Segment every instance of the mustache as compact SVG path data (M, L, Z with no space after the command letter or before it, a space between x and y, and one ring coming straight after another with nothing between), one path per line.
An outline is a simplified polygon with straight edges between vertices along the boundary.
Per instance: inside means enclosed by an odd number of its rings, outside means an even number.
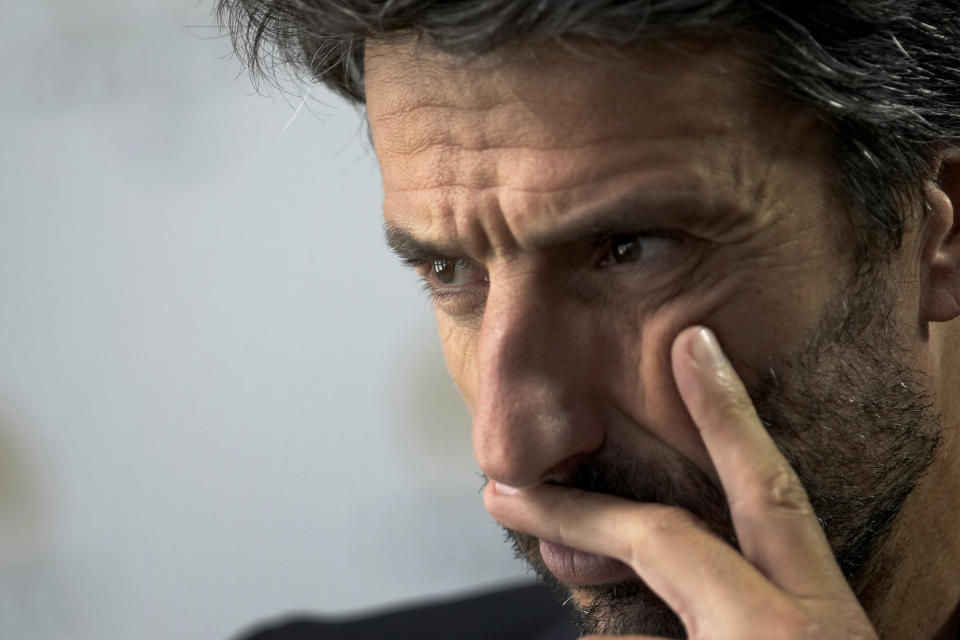
M617 497L636 502L656 503L683 508L700 518L716 534L736 546L736 540L725 495L718 481L690 461L674 451L650 450L640 455L636 452L629 453L616 445L605 445L602 449L559 477L550 479L547 483ZM482 474L484 488L490 479Z

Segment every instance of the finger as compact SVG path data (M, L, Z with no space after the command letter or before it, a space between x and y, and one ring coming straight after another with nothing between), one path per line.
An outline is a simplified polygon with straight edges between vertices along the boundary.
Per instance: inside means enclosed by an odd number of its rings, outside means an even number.
M551 485L540 485L510 494L492 482L484 489L484 504L491 515L503 525L561 545L614 558L628 564L650 588L658 594L679 617L689 632L707 624L722 637L736 637L743 627L789 607L786 596L766 579L733 548L711 532L700 520L682 508L653 503L639 503L613 496Z
M713 333L701 326L683 331L673 343L672 362L676 383L693 421L697 425L726 494L742 554L775 583L790 593L802 598L821 599L838 595L849 590L800 481L763 426L741 381L720 348Z

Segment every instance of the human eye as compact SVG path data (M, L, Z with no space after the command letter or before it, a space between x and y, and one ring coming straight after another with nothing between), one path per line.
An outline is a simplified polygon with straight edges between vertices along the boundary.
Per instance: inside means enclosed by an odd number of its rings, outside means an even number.
M600 248L599 267L605 267L644 263L649 261L669 258L673 251L683 240L677 233L665 232L640 232L612 234L600 239Z
M416 267L423 280L424 288L435 305L454 315L465 315L483 303L489 283L489 275L482 266L468 259L462 258L451 258L436 256L423 261Z

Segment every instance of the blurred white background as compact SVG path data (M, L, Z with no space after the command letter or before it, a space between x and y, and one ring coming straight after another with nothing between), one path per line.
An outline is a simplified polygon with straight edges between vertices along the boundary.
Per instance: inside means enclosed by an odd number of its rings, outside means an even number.
M210 2L189 0L37 0L6 4L0 27L0 470L0 638L31 640L228 638L255 621L295 611L345 613L479 588L523 575L479 501L479 481L470 451L469 419L443 369L428 305L414 280L383 247L377 169L357 112L321 90L284 132L297 101L257 96L212 20Z

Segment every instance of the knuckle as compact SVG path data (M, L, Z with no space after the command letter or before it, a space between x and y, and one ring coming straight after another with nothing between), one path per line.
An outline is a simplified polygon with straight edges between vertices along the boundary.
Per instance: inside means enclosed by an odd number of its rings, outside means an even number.
M651 540L663 544L678 544L678 540L689 537L693 531L707 529L703 522L690 512L680 507L664 505L659 505L649 518L644 518L641 525L644 530L641 535L631 537L626 543L626 555L634 566L642 565L642 559L649 555L649 544Z
M771 640L824 640L828 637L825 629L821 623L813 618L805 611L795 608L789 608L785 611L780 611L778 617L776 626L779 631L767 636Z
M878 640L878 636L868 623L864 625L859 622L851 625L838 624L834 614L824 617L825 611L818 614L799 606L787 606L782 608L778 607L773 617L768 619L761 636L765 640L832 640L840 638L844 640Z
M658 510L656 517L652 518L649 526L653 534L667 538L672 538L687 534L693 529L699 527L699 520L690 512L680 507L666 506Z
M807 515L812 514L812 509L805 490L797 474L787 464L775 464L771 470L760 474L760 478L746 494L731 503L731 511L741 511L746 509L778 512L796 515Z

